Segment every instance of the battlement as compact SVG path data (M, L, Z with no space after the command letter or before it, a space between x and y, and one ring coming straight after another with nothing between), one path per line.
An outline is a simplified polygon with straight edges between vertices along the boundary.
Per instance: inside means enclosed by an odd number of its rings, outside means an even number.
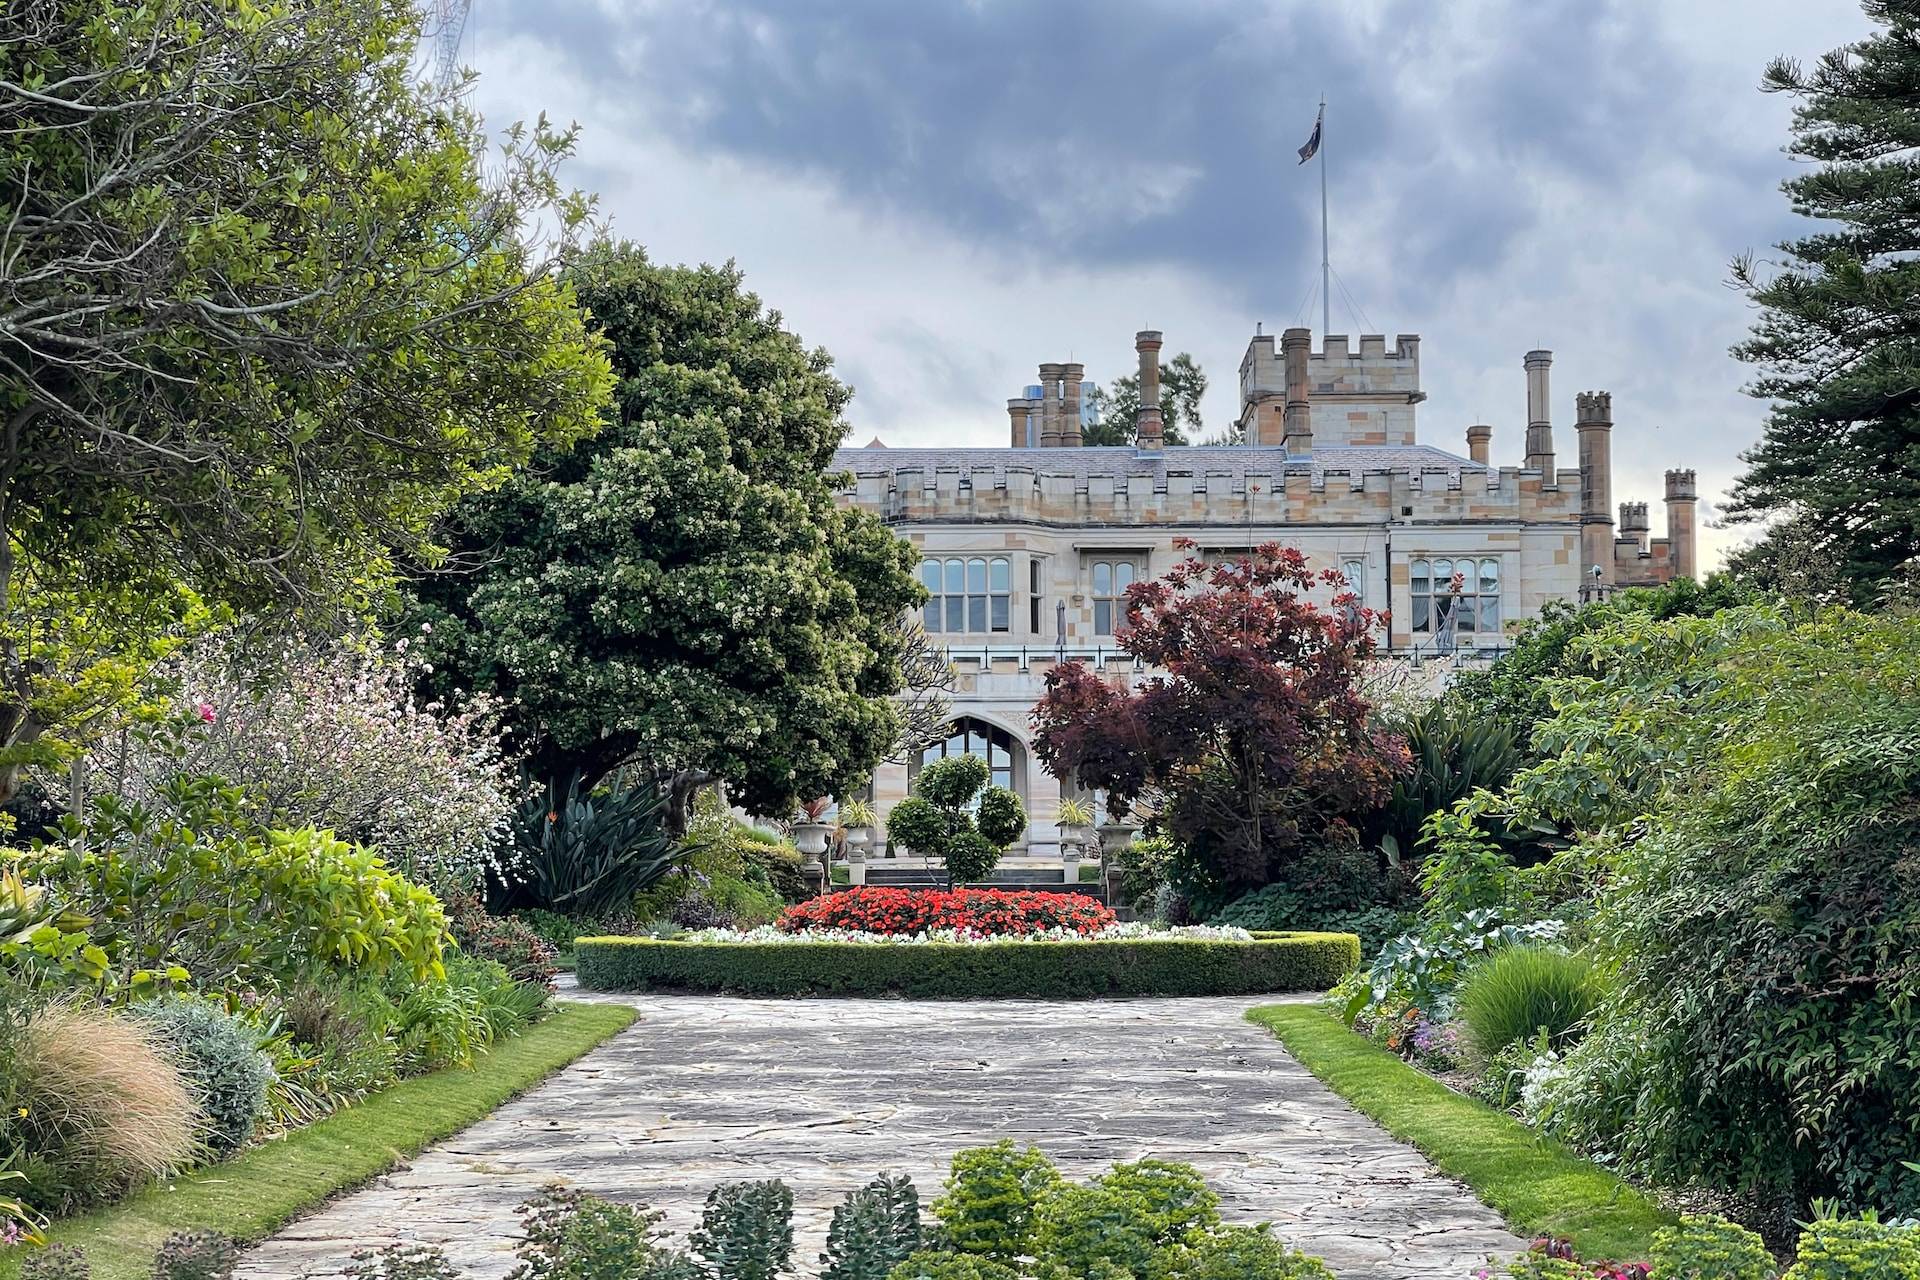
M1665 472L1665 493L1667 502L1694 501L1698 498L1695 472L1689 468L1684 470L1669 470Z
M1319 351L1312 349L1305 329L1292 331L1307 345L1304 391L1314 446L1412 445L1417 440L1414 407L1426 398L1420 387L1418 335L1398 334L1390 350L1385 334L1360 335L1355 351L1347 335L1327 335ZM1262 333L1251 339L1240 368L1241 423L1247 427L1279 412L1288 394L1285 355L1274 335Z
M1604 391L1588 391L1576 393L1576 426L1612 426L1611 393Z

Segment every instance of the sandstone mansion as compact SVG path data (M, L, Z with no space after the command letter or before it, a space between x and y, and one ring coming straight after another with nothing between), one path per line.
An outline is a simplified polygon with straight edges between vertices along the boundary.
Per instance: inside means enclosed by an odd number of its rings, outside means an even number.
M1081 446L1081 364L1042 363L1037 387L1010 401L1008 447L842 449L835 464L854 478L843 499L878 515L921 549L926 628L949 649L959 674L952 735L913 762L882 767L874 782L874 806L884 818L924 761L963 751L985 757L997 782L1021 794L1032 818L1026 853L1051 857L1060 843L1053 819L1062 788L1030 755L1028 715L1054 662L1079 659L1128 679L1135 668L1113 643L1128 584L1163 572L1176 560L1175 539L1190 539L1206 554L1229 554L1271 541L1300 549L1317 568L1338 568L1369 608L1388 612L1381 645L1396 658L1442 667L1483 656L1544 605L1696 573L1694 472L1666 472L1665 538L1651 539L1646 502L1613 503L1610 394L1601 391L1576 395L1571 454L1559 452L1550 393L1551 353L1537 350L1524 356L1527 415L1522 465L1491 466L1492 425L1466 426L1464 455L1418 440L1415 414L1422 400L1418 336L1327 337L1317 351L1307 329L1252 338L1239 367L1240 446L1163 447L1158 388L1160 333L1136 336L1142 394L1134 446Z

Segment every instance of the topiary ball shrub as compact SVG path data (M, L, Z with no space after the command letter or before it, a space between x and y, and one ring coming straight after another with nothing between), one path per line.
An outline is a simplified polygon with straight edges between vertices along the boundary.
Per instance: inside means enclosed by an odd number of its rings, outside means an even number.
M946 757L926 765L915 778L912 795L895 806L887 817L888 840L924 857L941 860L950 885L979 880L990 874L1004 851L1026 829L1026 814L1017 796L1005 788L990 786L991 772L985 760L969 755ZM968 810L978 796L977 814Z
M136 1012L171 1052L203 1116L205 1143L216 1157L228 1156L247 1142L267 1108L268 1090L277 1078L269 1056L259 1048L257 1033L213 1003L195 998L167 996L138 1007Z
M1654 1275L1663 1280L1774 1280L1777 1267L1761 1236L1721 1217L1709 1215L1684 1215L1676 1226L1661 1229L1654 1237L1648 1254Z
M1500 950L1466 976L1457 994L1459 1018L1466 1024L1470 1046L1482 1060L1489 1060L1511 1045L1534 1038L1544 1030L1553 1048L1564 1048L1578 1038L1605 991L1590 958L1539 945L1515 945Z
M239 1250L233 1241L222 1235L206 1231L176 1232L168 1237L154 1257L152 1280L229 1280L238 1264Z

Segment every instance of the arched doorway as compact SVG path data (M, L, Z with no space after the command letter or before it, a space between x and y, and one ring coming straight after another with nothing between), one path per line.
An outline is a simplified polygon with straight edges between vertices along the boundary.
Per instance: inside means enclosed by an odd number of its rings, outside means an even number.
M936 760L954 755L973 755L986 761L989 767L991 784L1011 790L1024 801L1025 768L1024 753L1019 741L1007 730L972 717L961 717L951 723L946 739L925 747L909 772L915 776L921 767Z

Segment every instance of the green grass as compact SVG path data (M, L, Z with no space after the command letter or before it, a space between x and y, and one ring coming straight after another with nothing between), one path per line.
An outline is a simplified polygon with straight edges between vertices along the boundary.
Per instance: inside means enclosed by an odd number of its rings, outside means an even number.
M1416 1147L1442 1171L1466 1184L1522 1236L1549 1235L1571 1239L1582 1258L1644 1260L1654 1232L1676 1220L1613 1175L1508 1115L1453 1091L1355 1033L1327 1012L1312 1006L1261 1006L1248 1012L1248 1019L1270 1030L1307 1069L1395 1137Z
M147 1280L154 1252L172 1231L209 1229L245 1242L257 1241L332 1196L383 1173L429 1145L472 1124L631 1024L637 1014L626 1007L574 1003L559 1005L551 1017L478 1057L472 1068L445 1070L407 1081L279 1139L253 1146L232 1161L195 1171L101 1211L54 1224L49 1240L86 1249L95 1280ZM0 1257L0 1277L11 1280L18 1275L19 1250Z

